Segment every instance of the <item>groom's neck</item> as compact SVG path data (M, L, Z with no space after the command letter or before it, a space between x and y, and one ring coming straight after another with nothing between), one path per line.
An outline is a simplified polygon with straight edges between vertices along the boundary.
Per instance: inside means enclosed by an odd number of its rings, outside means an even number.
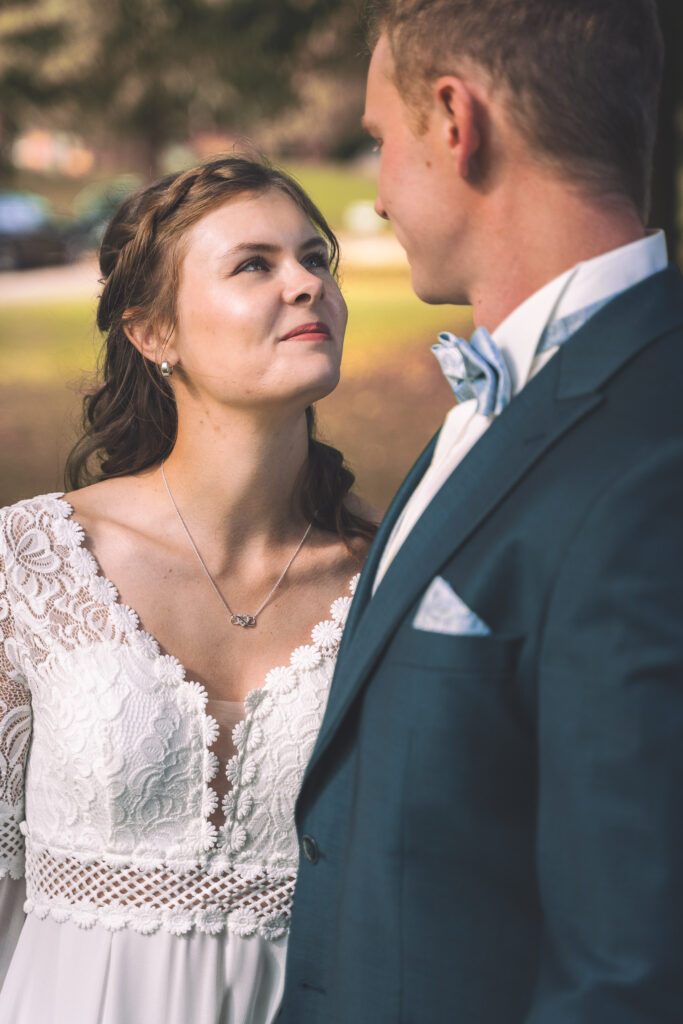
M541 176L536 180L521 179L494 195L475 242L475 276L471 283L470 294L475 323L492 331L523 302L550 281L579 263L606 253L644 237L645 228L635 209L630 204L607 198L586 197L563 181Z

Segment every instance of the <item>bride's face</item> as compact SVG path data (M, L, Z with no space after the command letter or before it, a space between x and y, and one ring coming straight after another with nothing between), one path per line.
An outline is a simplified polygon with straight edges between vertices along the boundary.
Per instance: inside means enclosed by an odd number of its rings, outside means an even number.
M304 406L327 395L338 383L347 307L329 267L326 244L301 209L285 194L275 191L229 200L200 219L184 237L176 313L176 328L163 356L178 365L173 380L176 388L186 386L190 391L232 406Z

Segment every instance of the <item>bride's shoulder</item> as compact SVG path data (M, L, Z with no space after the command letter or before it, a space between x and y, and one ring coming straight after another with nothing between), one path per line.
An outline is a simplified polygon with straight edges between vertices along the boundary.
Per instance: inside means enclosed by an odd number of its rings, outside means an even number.
M355 493L352 493L347 496L345 503L348 510L354 514L371 523L374 527L378 527L382 520L382 516L381 512L368 502Z
M13 503L0 508L0 533L6 533L12 527L16 529L21 526L29 527L38 522L44 523L52 519L66 518L70 513L70 508L62 492L50 492L18 500Z
M382 514L368 502L356 495L351 494L346 501L346 508L362 521L364 525L370 528L350 538L349 544L362 568L377 530L382 520Z
M111 477L80 488L64 495L64 499L71 507L75 518L92 540L102 531L135 532L139 516L145 518L145 511L149 502L146 475L141 474L136 476Z
M65 494L64 498L79 514L96 516L110 513L120 504L130 505L140 488L140 482L138 478L131 476L109 478L87 485Z
M61 536L63 523L75 518L79 524L86 521L104 517L120 503L128 489L122 480L105 480L68 493L57 491L31 496L0 508L0 541L4 541L5 546L23 543L22 538L36 530L48 537L55 535ZM65 525L66 530L77 524Z
M0 552L1 578L8 565L17 563L25 567L30 566L38 572L47 572L54 559L54 551L59 543L64 528L68 529L71 509L61 492L51 492L26 498L0 508Z
M360 533L355 535L354 540L359 551L367 553L376 532L382 520L382 515L377 509L364 499L351 492L345 500L345 507L353 516L362 521L362 528Z
M367 502L352 493L345 500L345 508L362 522L361 529L353 528L352 532L343 535L327 532L320 535L320 545L326 551L326 555L316 552L314 556L319 566L327 562L328 567L335 577L340 591L345 593L350 580L352 583L363 568L377 528L381 520L381 514Z

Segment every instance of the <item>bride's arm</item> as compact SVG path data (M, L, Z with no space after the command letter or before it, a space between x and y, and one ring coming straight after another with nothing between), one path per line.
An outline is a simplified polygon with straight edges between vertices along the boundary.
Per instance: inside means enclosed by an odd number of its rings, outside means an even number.
M24 839L19 829L24 817L24 773L31 728L31 714L30 695L16 663L14 624L4 552L3 518L0 514L0 988L3 982L24 920L23 903L25 898L24 869Z

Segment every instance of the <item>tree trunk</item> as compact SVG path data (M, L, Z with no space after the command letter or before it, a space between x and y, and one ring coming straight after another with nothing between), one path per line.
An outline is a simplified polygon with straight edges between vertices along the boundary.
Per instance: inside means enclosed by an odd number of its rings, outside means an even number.
M4 185L10 185L15 175L15 170L12 159L12 148L17 134L16 127L4 113L0 109L0 182Z

